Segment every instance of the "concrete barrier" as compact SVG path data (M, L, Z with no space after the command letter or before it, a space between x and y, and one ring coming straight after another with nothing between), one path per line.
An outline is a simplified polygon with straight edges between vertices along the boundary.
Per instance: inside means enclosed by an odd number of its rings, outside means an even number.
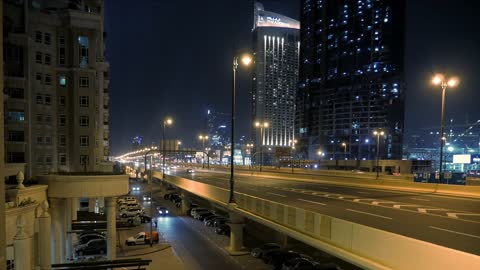
M476 270L480 269L480 256L467 253L411 238L362 225L314 212L241 193L236 192L235 195L238 206L235 210L246 217L312 246L366 269L417 269L428 270L451 269ZM228 202L229 190L175 176L167 176L165 180L169 183L220 205L227 206ZM154 177L161 178L161 174L154 172Z

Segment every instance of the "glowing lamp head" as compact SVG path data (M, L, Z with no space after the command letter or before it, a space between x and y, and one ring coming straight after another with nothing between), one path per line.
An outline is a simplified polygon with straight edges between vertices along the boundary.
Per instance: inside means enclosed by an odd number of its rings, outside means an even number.
M171 125L173 122L174 121L170 118L169 118L165 120L166 125Z
M454 78L456 77L449 79L447 83L448 86L452 88L457 86L459 82L458 78Z
M444 80L444 76L441 74L436 74L432 79L432 83L435 85L440 85Z
M263 127L268 127L269 125L268 121L267 123L266 121L263 125L265 126Z
M255 124L256 127L259 127L260 125L259 121L258 123L257 121Z
M248 66L252 61L252 57L250 55L246 54L247 55L243 55L241 59L241 60L243 64L243 65Z
M344 142L343 141L342 146L346 146L346 143Z

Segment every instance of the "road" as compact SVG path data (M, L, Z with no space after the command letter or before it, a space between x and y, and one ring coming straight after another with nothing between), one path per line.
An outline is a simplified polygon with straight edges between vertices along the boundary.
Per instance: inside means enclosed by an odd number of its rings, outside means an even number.
M293 181L254 176L236 175L235 191L304 209L406 236L474 254L480 255L480 200L476 199L429 194L343 186L338 185L303 181ZM186 173L184 169L170 174L179 176L212 185L229 189L229 174L213 172L201 172L197 171L193 174Z

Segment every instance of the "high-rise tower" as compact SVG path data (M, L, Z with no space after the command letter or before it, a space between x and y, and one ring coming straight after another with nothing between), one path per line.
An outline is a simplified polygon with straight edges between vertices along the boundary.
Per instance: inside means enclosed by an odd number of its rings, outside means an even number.
M301 39L299 91L297 97L296 132L303 152L311 159L315 159L318 151L326 153L326 158L337 159L349 158L354 159L375 159L377 137L372 134L376 130L383 130L386 134L380 138L380 158L400 159L402 155L402 146L404 123L404 96L405 92L404 69L405 0L303 0L301 10Z
M253 45L254 64L253 73L252 102L252 137L257 153L262 146L277 147L286 147L291 146L291 142L295 140L294 131L295 97L298 83L299 49L299 22L288 17L269 11L265 11L262 4L256 2L254 12ZM254 121L268 122L269 126L265 130L263 138L259 129L253 127Z

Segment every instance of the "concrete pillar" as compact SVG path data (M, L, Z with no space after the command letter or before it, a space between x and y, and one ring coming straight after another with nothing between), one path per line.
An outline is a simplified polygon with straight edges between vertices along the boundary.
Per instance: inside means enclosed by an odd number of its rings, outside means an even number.
M41 215L38 218L39 231L38 236L38 246L39 264L40 270L50 270L51 268L51 218L48 212L48 208L49 206L47 201L43 201L41 205L42 211Z
M89 208L88 212L95 212L96 200L96 198L89 198L89 202L88 206Z
M97 213L101 213L101 211L99 210L103 209L103 214L105 211L105 199L104 197L101 197L97 198L97 205L95 209L96 214Z
M32 270L32 252L33 250L31 246L32 240L24 231L25 221L23 214L22 214L17 217L16 223L17 231L14 237L14 252L15 270Z
M65 249L66 254L65 257L65 261L70 261L73 257L73 251L72 232L71 234L72 226L72 200L71 198L67 198L65 202L65 218L66 222L65 227L66 236L65 234L66 239L65 244L66 248Z
M62 263L62 233L64 222L64 199L59 199L53 198L49 200L52 207L51 215L52 225L52 237L51 241L53 245L52 246L52 263Z
M116 197L109 197L105 199L106 208L105 208L107 220L107 259L110 260L115 260L116 258Z
M230 246L225 248L229 254L233 256L240 255L244 255L249 253L247 249L243 245L243 229L245 225L245 222L243 217L235 213L236 204L232 204L228 206L229 210L229 222L226 224L230 226L231 233L230 231Z
M71 209L72 216L72 221L77 220L77 213L79 209L79 198L74 198L70 199L72 200L72 206L71 204L72 210Z
M189 207L188 202L188 197L186 192L184 191L182 191L181 194L181 200L182 198L181 205L181 215L188 215L188 211Z

